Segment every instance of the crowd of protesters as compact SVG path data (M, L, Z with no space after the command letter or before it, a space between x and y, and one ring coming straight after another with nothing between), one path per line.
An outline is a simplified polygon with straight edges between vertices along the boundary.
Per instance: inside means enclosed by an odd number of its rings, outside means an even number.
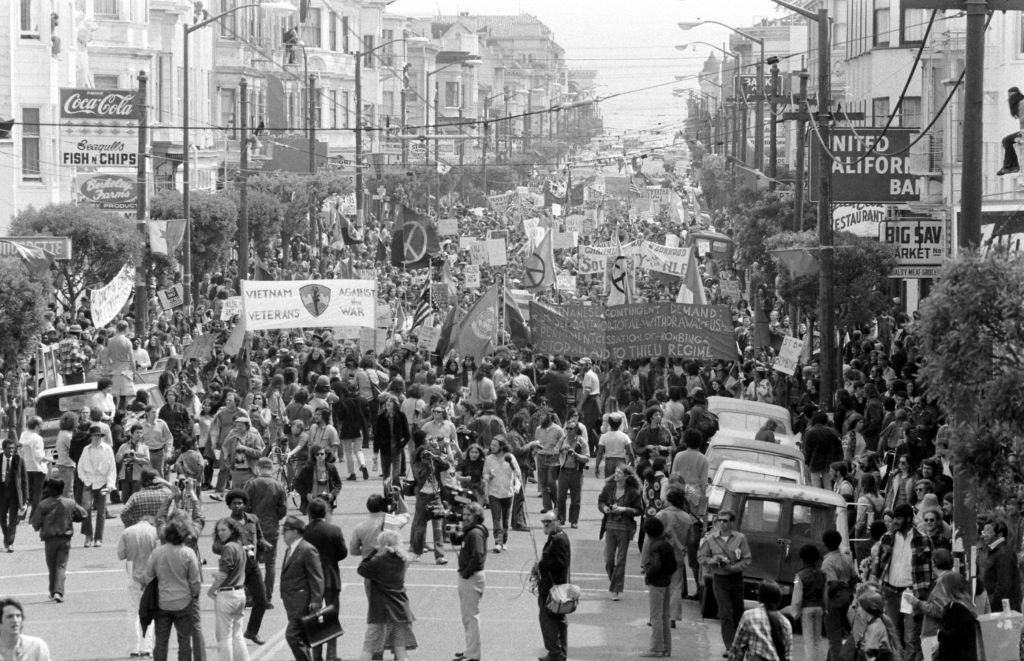
M793 378L770 369L782 335L806 332L792 326L781 301L730 300L738 348L736 359L701 362L663 357L621 362L539 354L506 334L487 356L433 355L418 346L412 319L430 280L444 277L455 293L450 304L466 311L480 291L464 287L466 254L448 240L432 270L417 275L389 264L390 233L370 224L358 244L320 249L297 242L260 261L263 277L311 279L375 274L379 300L396 314L383 352L326 329L250 333L240 350L224 353L233 322L220 312L236 291L237 262L200 278L195 315L163 311L151 300L152 326L144 337L132 335L130 315L95 329L87 298L77 309L48 312L40 344L54 347L63 384L97 381L96 394L60 416L53 456L45 452L39 417L21 415L41 385L29 376L30 361L7 367L3 418L9 433L1 462L3 545L13 553L19 519L27 510L47 545L51 600L62 601L70 541L78 520L85 547L102 546L109 503L120 502L125 531L117 552L134 563L130 594L137 607L146 579L163 575L154 641L133 628L133 653L166 658L169 629L176 626L179 646L204 649L197 604L204 549L197 547L206 498L225 501L232 514L215 525L217 636L222 658L245 658L244 638L261 645L260 622L272 600L279 540L285 539L287 561L307 526L287 513L289 493L300 513L329 521L346 482L381 477L389 488L368 506L373 525L349 539L371 598L365 658L391 646L397 653L417 646L400 566L421 560L430 533L434 562L445 565L452 532L440 521L445 510L459 507L473 551L458 561L467 659L479 654L480 552L503 553L530 524L528 513L541 510L559 573L567 573L568 539L561 526L578 527L581 510L599 512L610 600L619 601L631 561L640 564L651 593L651 656L670 656L673 629L691 592L688 577L711 576L723 621L723 639L733 658L787 658L789 628L780 624L778 587L762 586L760 611L743 615L729 586L750 562L732 512L706 522L707 462L702 453L711 435L707 397L725 395L788 407L813 485L835 491L849 503L851 536L871 540L857 567L834 530L799 552L803 565L787 615L802 621L809 658L823 658L822 626L833 654L849 643L910 661L924 647L958 644L944 632L950 603L962 604L964 622L985 609L1020 608L1020 507L1012 502L985 520L979 565L984 596L980 610L952 570L952 482L943 417L915 380L921 359L913 340L910 315L880 315L870 327L848 330L842 382L831 417L817 408L818 360L813 353ZM481 237L491 229L508 229L509 266L480 268L482 289L521 273L525 235L503 212L459 209L460 234ZM614 233L660 240L688 229L657 218L638 219L624 213L608 215L587 241L608 244ZM542 301L603 304L602 279L580 275L577 292L540 292ZM541 598L541 624L549 661L565 659L564 619L551 618ZM720 282L733 265L704 254L700 264L709 300L723 301ZM400 502L409 497L408 544L378 522L389 502ZM642 273L637 282L638 301L675 300L678 285ZM292 622L297 616L286 603L295 658L311 658ZM589 471L601 484L596 502L580 502ZM558 250L558 266L572 273L573 252ZM436 302L426 316L440 323L448 308ZM216 339L206 352L191 351L203 336ZM766 425L755 439L775 443L774 429ZM726 561L708 545L727 544ZM914 613L899 610L906 590ZM467 494L473 506L458 507L457 494ZM242 627L245 594L253 610ZM633 539L643 551L630 561Z

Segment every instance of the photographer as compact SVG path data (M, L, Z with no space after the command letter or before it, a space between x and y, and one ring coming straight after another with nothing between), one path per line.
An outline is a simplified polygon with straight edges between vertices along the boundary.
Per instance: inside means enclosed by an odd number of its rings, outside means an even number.
M580 510L583 475L590 459L588 439L586 429L579 421L575 411L570 411L566 422L565 435L557 446L560 464L557 480L557 511L559 522L565 525L567 500L571 497L571 505L569 506L568 519L572 528L577 528Z
M229 516L239 524L241 531L238 540L246 554L245 580L244 585L252 606L251 612L244 637L261 646L264 642L258 635L268 602L265 592L265 586L258 563L269 546L263 535L259 520L256 515L246 512L248 501L246 496L241 490L231 490L225 497L225 502L229 507L231 512ZM224 545L218 537L214 536L212 550L215 555L220 555Z
M121 512L120 516L125 528L132 526L145 516L152 516L158 521L158 529L162 528L162 522L159 517L160 512L166 509L167 502L177 495L177 489L158 475L156 471L150 468L143 468L140 474L140 490L132 495L126 502Z
M410 544L414 557L413 561L417 561L424 550L426 539L426 530L428 518L432 529L434 547L435 563L439 565L448 564L443 552L442 523L436 513L443 512L444 507L441 495L441 472L450 469L448 458L442 453L435 440L428 440L423 430L418 430L413 433L414 446L412 464L415 486L416 501L411 533Z
M149 467L150 463L149 447L142 443L143 431L141 424L136 423L131 427L129 440L119 447L115 458L118 466L118 482L121 494L121 502L127 502L133 494L139 490L142 470Z

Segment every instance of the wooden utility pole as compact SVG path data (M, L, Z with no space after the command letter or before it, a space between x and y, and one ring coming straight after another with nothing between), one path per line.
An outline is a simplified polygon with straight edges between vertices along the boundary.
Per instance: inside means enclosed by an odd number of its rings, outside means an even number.
M148 310L147 270L149 249L149 240L147 220L148 208L147 200L148 124L147 91L148 76L144 71L140 71L138 77L138 96L137 100L138 116L138 133L136 185L136 224L144 246L136 269L134 301L135 335L139 338L145 337L148 326L147 314Z
M236 291L241 292L240 281L248 279L249 255L248 189L248 84L246 78L242 77L239 82L240 98L239 187L239 200L238 231L237 235L238 249Z

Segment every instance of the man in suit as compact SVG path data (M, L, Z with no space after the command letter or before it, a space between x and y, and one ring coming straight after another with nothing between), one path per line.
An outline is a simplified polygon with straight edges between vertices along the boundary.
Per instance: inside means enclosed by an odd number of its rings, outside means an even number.
M338 526L327 521L328 505L322 498L313 498L308 507L310 521L303 534L303 538L315 547L320 556L324 582L324 606L334 606L340 613L340 603L339 599L341 587L339 562L347 557L348 551L342 531ZM337 661L336 649L337 639L326 642L326 653L327 661ZM323 659L324 646L317 646L313 651L314 660L319 661Z
M282 537L285 544L284 558L280 576L280 593L288 619L285 637L296 661L312 661L311 651L301 624L301 618L320 609L324 591L324 577L319 554L314 546L302 538L306 525L300 517L288 516L282 525Z
M561 528L557 515L552 509L541 515L541 521L548 539L543 548L541 556L534 570L537 576L540 629L547 654L537 661L566 661L567 651L567 624L564 615L555 614L548 610L546 603L553 585L568 583L571 553L569 538Z
M0 529L2 533L4 546L7 553L13 553L13 546L16 532L16 528L22 514L21 510L27 503L28 487L27 474L22 459L15 451L15 441L11 439L5 439L2 445L2 455L0 455Z

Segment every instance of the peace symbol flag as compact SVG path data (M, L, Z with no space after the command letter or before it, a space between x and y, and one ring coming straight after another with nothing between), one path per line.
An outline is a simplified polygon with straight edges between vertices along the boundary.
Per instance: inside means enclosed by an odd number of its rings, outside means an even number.
M635 266L632 257L625 254L616 234L616 252L608 261L607 271L608 293L607 306L613 306L627 304L634 302Z
M418 269L427 268L430 264L430 256L440 253L440 246L436 229L430 219L402 205L392 234L391 255L391 262L393 266L409 269Z
M536 244L531 246L529 253L524 261L524 288L532 290L545 289L552 286L555 282L554 262L552 240L552 229L544 231L543 238Z

